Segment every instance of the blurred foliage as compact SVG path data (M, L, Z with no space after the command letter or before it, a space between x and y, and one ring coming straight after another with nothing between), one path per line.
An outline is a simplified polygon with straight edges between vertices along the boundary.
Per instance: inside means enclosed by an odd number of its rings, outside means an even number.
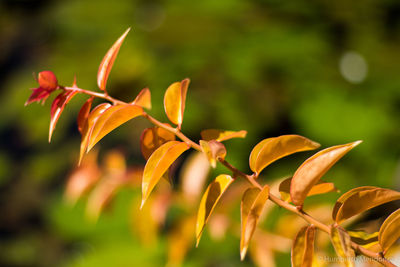
M197 140L202 129L213 128L248 131L247 139L227 141L228 161L248 172L248 156L253 146L263 138L291 133L300 134L319 142L325 147L361 139L365 142L348 155L327 174L325 180L333 181L342 192L359 185L374 185L399 189L400 121L400 49L400 3L395 0L337 1L223 0L186 1L92 0L51 1L47 0L1 0L0 5L0 115L0 147L0 266L162 266L166 258L165 236L156 246L142 246L130 229L128 216L132 197L138 193L126 192L118 195L111 211L101 216L97 225L86 221L81 202L75 207L68 207L62 200L67 175L77 162L80 138L75 120L83 98L73 100L60 119L51 144L47 143L50 104L22 106L36 83L30 73L49 69L55 72L61 84L71 85L75 74L80 87L95 90L98 65L107 49L126 28L132 27L113 68L108 85L111 95L126 101L133 99L144 86L152 91L153 105L152 115L166 121L162 104L164 90L173 82L187 77L191 79L182 131ZM239 262L238 236L229 236L221 241L211 241L205 236L199 249L190 250L185 266L253 266L252 261ZM143 164L139 149L139 135L148 124L142 120L137 120L107 136L100 144L100 156L111 147L122 148L131 164ZM269 181L290 175L310 153L284 159L268 168L262 179ZM355 53L363 60L350 62L350 67L342 64L347 53ZM337 195L331 194L318 201L335 200ZM279 257L282 267L288 264L288 257ZM365 73L357 73L362 68L366 69Z

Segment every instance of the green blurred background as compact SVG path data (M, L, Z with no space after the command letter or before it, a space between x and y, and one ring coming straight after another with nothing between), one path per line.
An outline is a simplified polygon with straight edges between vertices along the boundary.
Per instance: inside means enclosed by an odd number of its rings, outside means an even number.
M359 185L373 185L400 189L400 74L400 2L396 0L335 1L319 0L308 1L256 0L251 1L229 0L178 1L98 0L40 1L30 0L1 0L0 5L0 138L0 266L164 266L166 256L165 237L153 247L143 247L130 229L128 216L132 192L123 192L117 196L112 211L101 216L97 225L85 220L83 201L73 208L63 203L62 196L67 176L77 163L80 139L75 120L84 98L76 98L67 107L58 124L51 145L47 141L50 101L43 106L36 104L24 107L24 103L36 83L30 74L52 69L62 85L71 85L75 74L80 87L95 90L98 65L108 48L129 27L133 27L122 47L107 85L111 95L126 101L133 100L142 87L149 87L152 93L153 108L149 113L167 122L162 103L163 95L169 84L187 77L191 79L187 100L183 131L196 141L202 128L215 128L248 131L247 139L227 142L229 161L248 172L248 156L253 146L263 138L291 133L300 134L321 143L323 147L359 140L365 141L336 165L328 174L326 180L333 181L342 192ZM190 251L184 266L254 266L250 259L240 263L238 236L228 236L225 240L216 242L205 239L199 249ZM139 136L147 122L137 120L105 137L99 146L101 154L108 149L117 147L124 150L133 164L143 164L139 149ZM264 172L263 182L290 175L303 160L312 153L303 153L275 163ZM287 255L283 255L282 266L288 265ZM339 196L334 194L325 199L333 201Z

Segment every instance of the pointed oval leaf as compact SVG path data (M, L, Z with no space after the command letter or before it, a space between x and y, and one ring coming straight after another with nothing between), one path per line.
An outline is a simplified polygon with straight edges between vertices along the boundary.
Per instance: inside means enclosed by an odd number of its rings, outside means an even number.
M54 90L58 87L58 83L57 79L55 75L52 71L43 71L38 74L38 82L41 88L46 89L44 90L50 91Z
M142 186L142 199L141 208L144 204L151 192L162 176L168 169L171 165L182 153L190 148L188 144L178 141L169 141L158 148L150 157L147 162L143 173Z
M319 144L299 135L283 135L278 137L270 138L265 139L257 144L253 149L250 155L249 162L251 170L257 174L258 174L266 167L273 162L281 158L294 153L304 151L316 149L320 146Z
M188 87L190 81L189 79L185 79L180 82L176 82L170 85L166 91L164 98L164 108L169 120L175 124L180 128L183 120L183 116L185 107L186 96Z
M199 206L196 224L196 246L198 246L202 233L207 222L211 214L222 195L234 180L231 176L223 174L216 177L216 179L211 183L209 185L203 195Z
M83 129L89 115L93 100L94 100L94 97L90 97L84 104L81 108L78 114L77 123L79 132L82 134Z
M147 109L151 109L152 105L151 104L151 94L149 89L147 88L145 88L141 90L135 99L132 103L132 104L140 106Z
M333 183L325 182L324 182L320 180L312 187L307 196L310 196L332 192L336 192L337 190ZM282 200L289 202L291 201L290 196L290 186L292 178L287 178L281 182L279 186L279 190L281 197Z
M77 91L65 91L57 96L54 100L51 107L51 115L49 131L49 143L51 140L52 134L55 128L57 122L66 105L77 93Z
M332 216L333 220L336 220L336 218L338 211L344 202L355 193L358 192L370 189L374 189L377 187L371 186L362 186L364 187L360 187L354 188L345 193L341 196L339 198L336 202L332 212Z
M290 192L292 201L296 206L302 206L305 199L311 189L328 170L341 158L354 147L361 143L361 141L358 141L347 144L341 145L331 147L323 150L315 154L311 157L306 160L296 171L292 179Z
M209 161L211 166L214 168L216 167L216 162L219 158L224 159L226 155L226 150L225 146L221 143L215 140L208 141L200 140L200 145L204 153Z
M110 71L111 71L113 65L120 48L126 36L130 30L130 28L128 28L122 35L113 45L107 52L99 66L97 78L98 87L102 90L105 91L106 89L106 85Z
M338 210L337 214L335 219L338 224L349 218L363 212L367 210L388 202L400 199L400 192L394 191L389 189L379 188L377 187L372 189L367 189L360 191L355 192L344 201Z
M94 108L89 114L88 118L86 121L82 131L82 136L80 150L80 155L79 164L81 163L83 156L87 150L89 140L93 130L94 125L97 120L101 114L111 106L109 103L102 103Z
M315 226L305 226L300 229L294 240L291 252L291 259L292 267L311 267L312 265L314 252L315 230Z
M400 238L400 209L398 209L389 216L387 218L382 225L380 229L378 239L384 253L385 254L390 247Z
M92 133L89 140L88 145L87 151L90 151L96 143L100 141L103 137L112 131L126 122L136 117L143 115L143 109L139 106L128 104L120 105L112 106L102 113L96 121L94 125Z
M269 186L265 185L262 190L258 189L251 188L246 191L243 196L241 204L241 208L242 222L241 226L242 228L241 235L240 250L241 260L243 260L247 252L248 247L257 225L260 216L264 206L268 199L269 195Z
M202 139L206 141L215 140L220 142L234 138L245 138L247 134L247 131L243 130L239 131L229 131L213 129L209 129L201 131L201 135Z
M142 133L140 142L141 146L141 150L143 157L147 160L148 160L152 153L159 147L169 141L173 141L176 139L174 134L160 127L151 127L153 128L148 128L143 131Z
M349 235L345 230L340 227L334 226L332 224L330 234L332 244L335 250L337 255L340 257L347 267L354 267L354 252L352 248L351 247L351 240Z

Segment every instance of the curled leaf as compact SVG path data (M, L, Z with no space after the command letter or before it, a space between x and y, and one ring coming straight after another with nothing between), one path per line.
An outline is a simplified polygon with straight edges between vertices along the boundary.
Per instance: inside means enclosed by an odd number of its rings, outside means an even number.
M77 120L78 128L79 132L82 134L83 129L86 122L88 118L94 97L90 97L83 105L80 110L78 114Z
M315 231L315 226L305 226L300 229L294 240L291 252L291 259L292 267L311 267L313 262L314 251Z
M240 250L241 260L243 260L247 252L248 247L257 225L260 216L264 206L269 196L269 186L265 185L262 190L255 188L250 188L246 190L242 198L241 205L241 235Z
M209 129L201 131L201 135L202 139L206 141L215 140L220 142L234 138L245 138L247 134L247 131L243 130L239 131L229 131L213 129Z
M120 48L126 36L130 30L130 28L128 28L122 35L113 45L108 51L100 64L98 72L97 79L98 86L101 90L105 91L106 89L106 85L110 71L111 71L113 65Z
M43 71L38 74L38 82L41 88L43 88L46 90L51 91L57 89L58 85L58 83L57 79L55 75L52 71Z
M296 171L292 179L290 191L291 198L293 203L297 206L302 206L305 199L311 189L328 170L341 158L354 147L361 143L361 141L357 141L348 144L340 145L331 147L323 150L315 154L311 157L306 160Z
M142 133L140 142L142 155L147 160L156 149L165 143L169 141L174 141L176 136L172 133L160 127L151 127L153 128L149 128L145 129Z
M320 180L312 187L307 196L310 196L332 192L336 192L337 190L333 183L325 182L324 182ZM279 186L279 190L281 197L282 200L290 202L291 201L290 196L290 186L292 178L287 178L281 182Z
M174 141L169 141L161 146L151 155L146 164L143 175L142 184L142 199L141 208L144 204L151 192L162 176L168 169L171 165L182 153L190 148L190 146L184 142Z
M201 236L201 235L208 220L217 203L223 194L229 186L234 180L231 176L225 174L217 176L215 180L209 185L204 193L199 206L196 224L196 246L198 246Z
M273 162L281 158L294 153L304 151L315 149L319 147L319 144L299 135L282 135L282 136L271 138L265 139L257 144L253 149L250 155L249 162L251 170L257 174L258 174L266 167Z
M164 108L169 120L175 124L180 128L183 120L183 116L185 108L185 104L187 91L190 80L189 79L185 79L180 82L176 82L170 85L166 91L164 98Z
M341 223L341 222L367 210L385 203L396 200L400 199L400 192L395 191L388 189L380 188L376 187L372 188L364 187L363 190L354 190L352 194L348 195L346 199L339 199L336 205L340 206L339 207L335 219L336 223Z
M215 140L208 141L200 140L200 145L202 149L210 163L213 168L217 167L216 166L216 162L219 158L224 159L226 155L226 150L225 146L221 143Z
M336 226L331 226L331 241L337 255L343 259L340 261L344 262L347 267L354 267L354 252L352 248L351 247L351 240L349 235L345 230L340 227Z
M54 100L51 107L51 114L49 132L49 143L51 140L52 134L55 128L57 122L66 105L77 93L77 91L65 91L57 96Z
M379 244L380 244L382 248L384 253L386 253L389 248L400 238L400 209L398 209L387 217L387 218L382 225L379 232Z
M132 103L132 104L140 106L147 109L151 109L152 105L151 104L151 94L149 89L147 88L145 88L141 90L135 99Z
M126 122L136 117L143 115L143 109L139 106L128 104L118 105L107 108L97 119L94 124L93 130L88 143L87 151L90 151L93 146L98 142L106 135L112 131Z

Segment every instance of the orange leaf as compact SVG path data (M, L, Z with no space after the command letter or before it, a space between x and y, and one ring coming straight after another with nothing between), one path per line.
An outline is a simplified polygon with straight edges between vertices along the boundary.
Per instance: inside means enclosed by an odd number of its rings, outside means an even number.
M106 135L112 131L126 122L136 117L143 115L143 109L139 106L128 104L118 105L110 107L101 114L94 124L93 130L88 143L87 151L90 151L93 146L98 142Z
M320 180L312 187L307 196L311 196L315 195L328 193L337 191L337 190L333 183L324 182ZM279 191L281 195L281 199L285 201L291 201L290 198L290 186L292 178L288 178L286 179L280 183L279 187Z
M335 146L325 149L315 154L311 157L306 160L297 170L294 175L292 179L290 191L291 198L293 203L297 206L302 206L305 199L311 189L328 170L341 158L354 147L361 143L361 141L357 141L348 144Z
M365 211L372 208L388 202L400 199L400 192L394 191L393 190L376 187L372 188L365 187L360 190L355 190L349 195L347 195L345 199L338 199L337 203L338 207L337 213L335 219L338 224L349 218Z
M170 166L182 153L190 148L190 146L184 142L174 141L169 141L161 146L151 155L146 164L143 175L142 184L142 201L141 206L142 208L146 200L155 186L158 182L162 175L167 171Z
M101 90L105 91L106 89L106 85L108 78L110 72L115 60L121 46L126 36L130 30L130 28L128 28L123 34L113 45L108 51L100 64L98 72L97 79L98 86Z
M198 246L202 233L207 222L211 214L222 195L234 180L231 176L223 174L216 177L216 179L211 183L209 185L203 195L199 206L196 224L196 246Z
M314 252L315 230L315 226L305 226L300 229L294 240L291 252L291 259L292 267L312 267L313 258Z
M255 188L250 188L246 190L242 198L241 205L241 235L240 250L241 260L243 260L247 252L248 247L257 225L260 216L264 206L269 196L269 188L266 184L262 190Z
M77 94L77 91L65 91L57 96L54 100L51 107L51 115L49 131L49 143L51 140L52 134L55 128L57 122L66 105L72 98L74 96Z
M209 129L201 131L201 135L202 139L206 141L215 140L220 142L234 138L245 138L247 134L247 131L243 130L239 131L228 131L213 129Z
M253 149L250 155L249 162L251 170L258 175L264 168L273 162L281 158L294 153L318 148L320 145L304 137L297 135L282 135L282 136L271 138L265 139L257 144Z
M82 132L82 137L80 149L80 154L79 165L82 160L84 154L87 150L89 140L93 130L93 127L95 123L101 114L111 106L109 103L102 103L94 108L90 113L84 125Z
M354 252L352 248L351 247L351 239L349 235L345 230L338 226L333 226L332 224L331 229L331 241L337 255L340 257L347 267L354 267Z
M81 108L79 112L77 120L78 128L79 132L82 134L83 129L89 115L93 100L94 100L94 98L93 96L87 100Z
M152 105L151 104L151 94L149 89L147 88L145 88L141 90L135 99L132 103L132 104L140 106L147 109L151 109Z
M389 216L387 218L382 225L380 229L378 239L384 253L386 253L389 248L400 238L400 209L398 209Z
M175 124L180 128L183 120L183 116L185 108L185 104L187 91L190 80L189 79L185 79L180 82L176 82L170 85L166 91L164 98L164 108L169 120Z
M141 146L141 151L144 158L144 159L148 160L152 153L159 147L165 143L169 141L174 141L176 136L172 133L160 127L151 127L153 128L148 128L144 130L141 136L140 142Z
M200 145L202 149L210 163L213 168L217 167L216 166L216 162L219 158L224 159L226 155L226 150L225 146L221 143L215 140L208 141L200 140Z

